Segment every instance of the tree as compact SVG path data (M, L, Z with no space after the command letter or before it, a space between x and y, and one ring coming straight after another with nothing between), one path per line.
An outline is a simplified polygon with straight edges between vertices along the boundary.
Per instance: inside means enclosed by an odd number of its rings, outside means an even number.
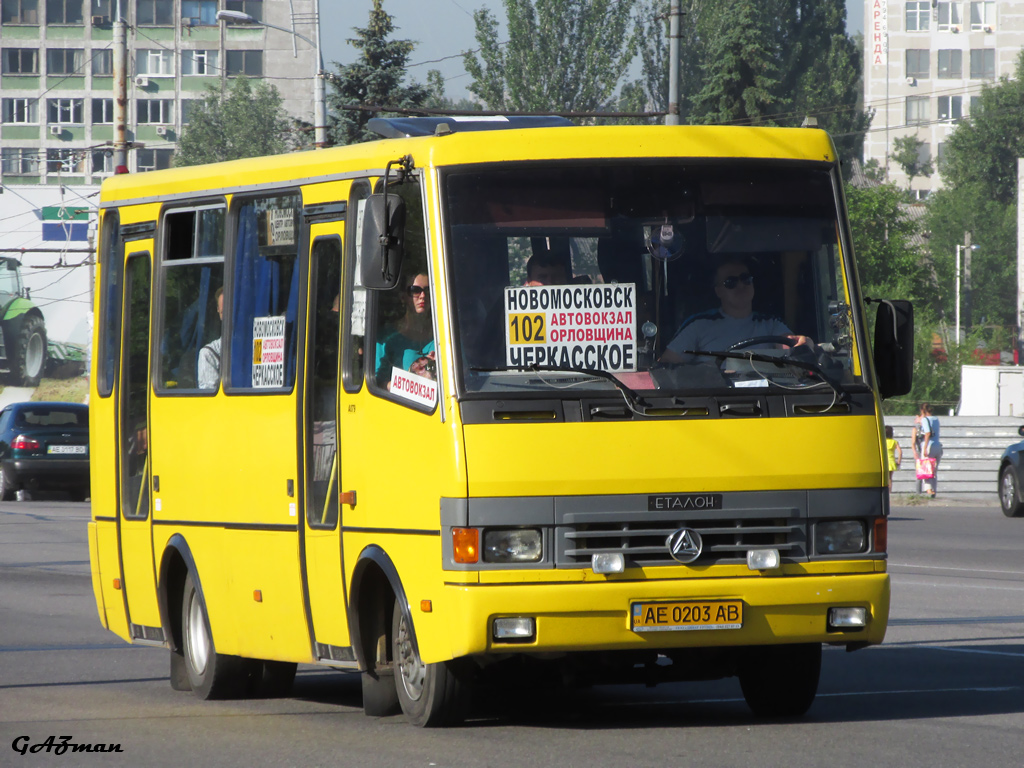
M253 82L244 77L239 77L231 82L227 90L222 92L213 86L207 86L205 97L193 105L189 120L178 142L174 157L174 166L186 166L249 157L277 154L287 151L289 142L290 121L282 106L282 99L276 88L263 81Z
M924 158L921 150L927 144L915 136L910 135L896 138L893 142L895 151L889 156L900 166L908 178L907 191L911 189L913 179L919 176L929 177L932 173L933 167L930 158Z
M392 16L383 10L383 0L374 0L367 28L355 28L357 37L347 41L361 52L357 62L347 65L336 64L338 72L328 80L332 89L327 98L330 112L328 131L330 142L337 144L348 144L380 138L366 127L372 117L390 114L385 111L353 110L352 106L414 108L423 106L431 94L430 89L414 82L404 86L406 64L416 44L410 40L388 40L389 36L396 30Z
M508 41L506 46L499 41L498 21L487 8L475 11L476 39L480 47L480 60L474 53L465 53L465 69L474 78L469 90L481 99L488 109L499 111L595 111L607 108L633 56L635 41L630 31L633 0L503 0L508 22Z
M961 121L947 139L943 161L939 169L944 185L929 198L928 226L932 233L931 242L941 285L945 287L943 309L948 318L956 313L953 304L956 244L964 244L964 233L968 231L979 249L972 253L971 293L972 317L992 325L1011 326L1016 325L1017 177L1017 158L1024 157L1024 54L1019 55L1013 79L1003 77L997 84L985 87L972 107L970 116Z

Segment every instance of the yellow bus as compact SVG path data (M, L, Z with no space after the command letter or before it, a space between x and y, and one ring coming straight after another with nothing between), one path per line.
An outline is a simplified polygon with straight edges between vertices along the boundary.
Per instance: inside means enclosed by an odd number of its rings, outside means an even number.
M759 715L801 716L816 695L823 644L856 649L883 641L890 604L886 564L887 468L879 399L909 388L912 309L906 302L880 301L871 348L843 198L840 165L827 133L811 129L688 127L576 127L559 118L376 118L380 140L341 148L114 177L103 184L90 401L92 506L89 539L93 585L101 622L126 641L169 649L171 685L207 698L284 693L301 663L361 672L366 714L404 713L416 726L452 724L472 713L472 695L530 672L585 681L658 682L737 676L750 708Z

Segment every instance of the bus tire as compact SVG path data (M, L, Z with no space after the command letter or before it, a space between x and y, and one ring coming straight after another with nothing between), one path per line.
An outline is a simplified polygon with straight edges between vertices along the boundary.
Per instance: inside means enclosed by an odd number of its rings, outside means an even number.
M820 643L760 647L748 649L740 663L738 674L743 694L748 706L756 716L766 718L796 718L805 714L813 702L817 691L820 673L822 647Z
M182 604L182 642L186 672L191 690L201 699L237 698L244 695L249 676L246 661L241 658L217 653L214 644L205 607L189 572L185 580Z
M412 625L400 603L396 600L392 622L392 634L395 686L401 707L409 722L418 727L432 727L456 725L464 721L467 713L470 684L466 667L457 661L450 661L426 664L419 656Z

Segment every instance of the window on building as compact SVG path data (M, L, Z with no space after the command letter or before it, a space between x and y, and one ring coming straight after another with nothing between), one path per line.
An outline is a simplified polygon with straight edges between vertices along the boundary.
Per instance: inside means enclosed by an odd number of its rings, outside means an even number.
M139 25L173 25L174 0L136 0L136 20Z
M199 75L203 76L218 75L220 71L219 62L219 51L213 49L209 50L185 50L181 51L182 59L182 75Z
M93 50L91 63L93 76L113 76L113 51L109 49L102 49L100 50Z
M931 16L931 0L909 0L906 4L906 31L910 32L917 31L927 31L929 28L929 24Z
M906 76L921 79L930 78L929 54L931 52L927 49L907 49L905 57L906 63Z
M37 49L19 48L4 48L2 52L2 74L39 75L39 64L38 53Z
M962 25L962 19L961 2L945 2L941 0L937 4L936 10L937 24L937 29L941 31L949 31L955 27Z
M245 13L253 17L258 21L263 21L263 0L226 0L225 9ZM234 21L228 20L227 24L244 24L248 22Z
M47 71L48 75L84 75L84 49L51 48L46 50Z
M175 72L174 61L174 51L159 49L144 49L136 51L136 74L152 77L173 76Z
M938 97L938 119L943 120L958 120L963 116L962 111L962 105L963 97L959 95L954 96L942 96Z
M971 96L970 99L969 106L970 114L975 114L976 110L980 109L981 105L981 96Z
M929 108L928 110L929 98L926 96L912 96L906 98L906 123L910 125L924 123L929 120Z
M251 77L261 77L263 73L263 52L258 50L228 50L226 54L226 75L231 76L245 75Z
M101 149L91 151L91 171L92 175L113 175L114 171L113 154L112 150Z
M0 162L3 174L10 175L39 175L39 150L27 148L5 147L0 150Z
M941 49L937 52L938 68L938 79L959 79L963 77L962 64L962 51L958 49Z
M970 52L970 79L995 79L995 49L972 49Z
M48 174L84 174L86 165L86 151L73 149L57 148L46 150L46 170Z
M108 22L114 19L116 15L116 7L114 4L115 0L88 0L86 15L90 17L99 16L105 18Z
M136 116L138 124L173 124L173 99L138 99L136 103L137 107Z
M927 142L918 143L917 152L917 161L919 168L930 162L931 158L930 144Z
M0 5L0 21L4 24L38 24L38 0L1 0Z
M218 10L218 4L217 0L182 0L181 6L183 23L195 26L200 25L217 25L216 15Z
M58 124L79 125L83 124L83 99L77 98L56 98L47 100L47 123L52 124Z
M971 29L975 31L984 31L989 32L994 31L995 26L996 4L993 0L986 0L979 2L970 2Z
M75 24L79 25L83 23L83 4L81 0L46 0L46 18L47 24Z
M3 98L2 103L2 122L8 124L38 124L38 98Z
M196 103L202 103L201 100L189 99L182 99L180 102L180 111L181 121L183 125L189 124L192 111Z
M170 168L173 155L173 149L136 149L137 163L137 171L141 172L166 169Z
M112 124L114 120L113 111L114 99L94 98L91 103L92 115L92 124Z

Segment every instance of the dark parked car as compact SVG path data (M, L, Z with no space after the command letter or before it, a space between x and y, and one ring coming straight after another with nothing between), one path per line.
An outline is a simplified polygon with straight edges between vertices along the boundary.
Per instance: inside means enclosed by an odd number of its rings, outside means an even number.
M0 500L10 500L18 490L64 490L70 492L74 499L83 500L89 496L89 458L88 407L82 404L55 402L22 402L6 406L0 413Z
M1022 498L1022 488L1024 488L1024 440L1008 447L1004 450L1000 462L998 489L999 498L1004 514L1008 517L1019 517L1024 516L1024 498ZM1024 438L1024 425L1017 431Z

